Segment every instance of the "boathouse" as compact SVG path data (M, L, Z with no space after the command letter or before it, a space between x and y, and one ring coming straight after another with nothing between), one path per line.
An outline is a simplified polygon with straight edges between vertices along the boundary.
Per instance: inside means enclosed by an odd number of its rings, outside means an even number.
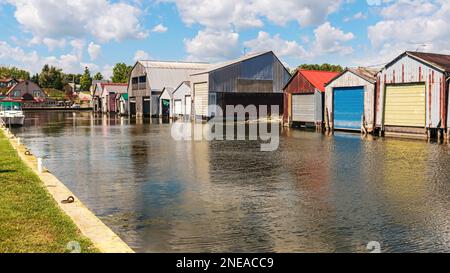
M5 96L6 97L13 100L22 102L24 108L29 107L34 107L38 105L41 105L46 102L48 98L47 94L43 91L39 85L29 80L22 80L11 86L6 93Z
M283 123L288 126L297 125L310 127L315 126L318 128L322 128L323 124L324 103L325 84L338 75L338 72L305 70L299 69L295 73L284 87L284 108Z
M159 98L165 87L174 89L179 86L182 82L189 80L189 76L209 68L209 64L203 63L178 62L160 61L138 61L133 68L131 74L128 86L129 104L129 114L132 116L155 116L159 115Z
M359 67L357 68L347 68L341 73L327 83L325 90L325 103L324 116L325 126L327 130L342 130L361 131L366 133L370 133L374 131L375 111L375 91L377 70L368 68Z
M448 105L448 100L450 69L450 55L407 51L402 54L386 65L378 75L379 86L376 93L377 99L376 110L376 125L382 134L407 135L425 137L432 137L442 135L442 133L447 133Z
M205 71L191 75L191 86L193 91L194 113L195 117L207 118L216 115L215 105L219 106L225 111L227 105L241 105L245 107L249 105L255 105L257 108L262 105L278 105L281 115L283 111L283 88L290 78L290 73L272 51L267 52L247 55L238 59L223 63L215 66Z
M189 117L191 114L192 103L191 90L191 85L189 81L184 81L186 82L181 83L176 89L173 94L173 101L174 109L173 113L176 117L180 116Z
M118 83L102 83L104 84L100 84L102 89L100 98L101 102L101 112L106 113L114 113L117 111L116 102L116 97L120 94L128 93L127 92L127 88L128 84Z

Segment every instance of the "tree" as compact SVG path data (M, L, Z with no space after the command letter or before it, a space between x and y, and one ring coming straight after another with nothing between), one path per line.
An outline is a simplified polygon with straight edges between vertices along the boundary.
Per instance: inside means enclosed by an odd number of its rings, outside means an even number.
M93 78L93 80L103 80L104 79L103 75L99 72L95 74Z
M53 66L50 66L46 64L42 69L41 73L39 75L39 85L43 88L53 88L58 90L62 90L63 88L63 79L62 70L57 68Z
M114 66L113 71L112 82L115 83L127 83L129 79L129 76L131 72L132 68L132 66L128 66L124 63L118 63Z
M34 74L31 78L31 81L37 84L39 84L39 74L38 73Z
M0 78L14 78L18 80L29 80L30 78L30 73L24 70L16 68L17 67L0 67Z
M82 76L81 74L63 74L63 83L64 85L70 83L80 84L80 80Z
M311 70L326 71L339 72L343 72L344 70L342 66L338 65L334 65L326 63L322 64L303 64L298 67L298 69Z
M80 80L81 90L84 91L89 91L90 88L92 84L92 80L90 72L88 67L85 67L84 73L81 77Z

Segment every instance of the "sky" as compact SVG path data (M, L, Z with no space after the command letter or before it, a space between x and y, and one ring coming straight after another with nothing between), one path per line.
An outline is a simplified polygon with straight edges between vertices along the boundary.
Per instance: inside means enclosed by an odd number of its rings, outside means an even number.
M138 60L171 60L216 63L236 58L248 53L272 50L290 69L304 63L330 63L344 66L380 66L406 50L432 52L450 54L450 0L275 0L118 0L0 0L0 65L16 66L34 73L39 72L44 64L54 65L69 73L81 73L85 67L89 67L92 73L100 72L107 77L111 76L114 64L122 62L132 65Z

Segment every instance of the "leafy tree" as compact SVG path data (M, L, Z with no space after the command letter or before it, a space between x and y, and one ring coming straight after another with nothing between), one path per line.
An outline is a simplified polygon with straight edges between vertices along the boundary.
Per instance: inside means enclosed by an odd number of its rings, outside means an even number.
M85 67L84 73L81 77L80 80L81 90L83 91L87 91L89 90L91 85L92 85L92 80L90 72L88 68L89 67Z
M51 88L59 90L63 90L63 77L62 70L57 68L53 66L50 66L46 64L42 69L41 73L39 75L39 85L43 88Z
M20 80L20 79L25 80L29 80L30 78L30 73L24 70L16 68L17 67L0 67L0 78L14 78Z
M34 74L31 78L31 81L37 84L39 84L39 74L38 73Z
M298 67L298 69L311 70L326 71L339 72L343 72L344 70L344 68L340 65L334 65L326 63L322 64L303 64Z
M112 82L115 83L127 83L129 79L129 76L131 72L132 68L132 66L128 66L124 63L118 63L114 66L113 71Z
M99 72L95 74L93 78L93 80L103 80L104 79L103 75Z

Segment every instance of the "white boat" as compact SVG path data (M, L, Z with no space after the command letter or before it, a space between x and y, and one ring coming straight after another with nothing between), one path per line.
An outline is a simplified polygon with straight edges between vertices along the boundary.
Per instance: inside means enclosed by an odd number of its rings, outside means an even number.
M25 116L22 110L21 104L19 102L7 101L0 101L0 118L3 123L7 126L23 126L24 122Z

